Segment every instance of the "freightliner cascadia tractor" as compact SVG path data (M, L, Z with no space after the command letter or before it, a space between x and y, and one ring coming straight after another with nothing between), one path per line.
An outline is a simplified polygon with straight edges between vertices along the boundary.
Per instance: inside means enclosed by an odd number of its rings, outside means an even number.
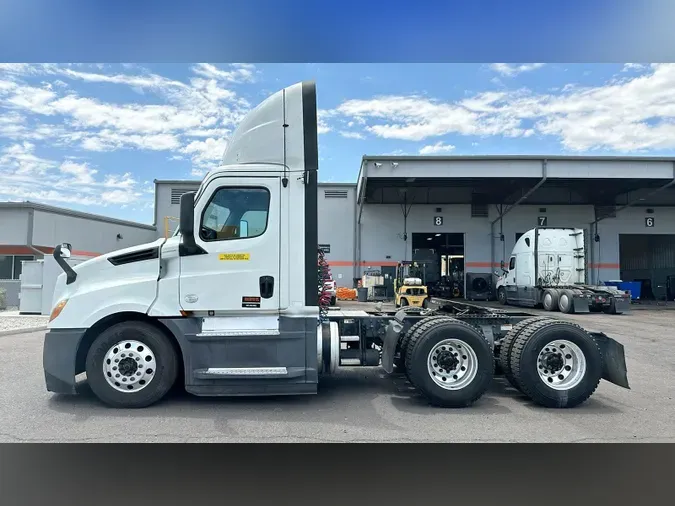
M202 396L239 396L315 394L321 377L345 368L380 367L390 374L405 374L412 385L436 407L468 407L486 392L497 370L534 402L547 407L574 407L590 397L602 379L629 389L623 346L603 333L588 332L572 322L434 299L428 308L403 308L397 312L325 311L319 303L322 280L318 273L317 178L318 165L316 92L314 82L303 82L280 90L247 114L231 138L221 165L207 174L196 192L182 195L179 226L174 236L102 255L72 267L68 262L70 244L57 245L53 254L64 271L57 280L48 332L45 337L43 363L47 391L66 394L78 393L76 378L83 372L92 391L103 403L120 408L143 408L161 400L179 380L190 394Z

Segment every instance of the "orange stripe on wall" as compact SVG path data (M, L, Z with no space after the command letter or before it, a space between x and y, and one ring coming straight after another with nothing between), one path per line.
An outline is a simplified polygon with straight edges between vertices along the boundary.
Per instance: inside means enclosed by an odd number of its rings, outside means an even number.
M9 255L35 255L35 251L26 246L4 245L0 245L0 254Z
M395 267L397 264L397 262L387 261L363 261L358 264L363 267L376 266L376 267L389 266ZM351 261L330 260L327 262L329 266L342 267L348 267L356 265L358 263Z
M82 256L95 257L100 256L100 253L86 251L80 250L72 250L70 254L77 256ZM45 254L52 254L54 251L54 247L35 246L35 248L41 251Z
M620 264L618 263L598 263L594 264L589 264L589 268L596 268L615 269L620 269Z

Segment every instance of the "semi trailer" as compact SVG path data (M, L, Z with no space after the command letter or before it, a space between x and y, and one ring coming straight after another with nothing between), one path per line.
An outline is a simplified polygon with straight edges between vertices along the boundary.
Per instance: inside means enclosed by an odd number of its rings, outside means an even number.
M498 300L502 305L509 304L532 307L540 306L549 311L559 311L563 313L585 313L602 311L609 314L618 314L629 312L631 300L630 293L612 286L586 284L588 270L584 229L574 228L536 227L522 235L517 241L512 251L507 269L502 264L502 273L497 273L498 279L496 284Z
M620 387L629 388L623 345L603 333L588 331L572 322L515 311L479 307L435 298L427 308L402 308L397 311L325 311L326 298L321 296L323 276L318 266L317 183L318 160L316 90L314 82L302 82L277 92L248 113L231 138L221 165L207 174L196 192L181 196L179 226L173 236L102 255L72 267L67 263L72 247L68 244L57 245L53 254L64 271L58 278L42 355L46 389L53 393L78 394L77 376L83 373L93 393L105 404L118 408L142 408L160 401L178 381L189 393L200 396L240 396L317 394L320 378L345 368L380 367L389 374L405 374L413 386L435 406L451 408L470 406L487 391L498 369L510 383L539 405L555 408L574 407L589 398L603 379Z

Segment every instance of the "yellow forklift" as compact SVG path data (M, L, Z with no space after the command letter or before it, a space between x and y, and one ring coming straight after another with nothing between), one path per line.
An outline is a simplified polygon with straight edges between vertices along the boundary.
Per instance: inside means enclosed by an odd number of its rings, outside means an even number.
M395 304L397 308L407 306L427 308L429 303L429 296L427 287L425 283L425 264L413 261L400 261L397 265L394 283Z

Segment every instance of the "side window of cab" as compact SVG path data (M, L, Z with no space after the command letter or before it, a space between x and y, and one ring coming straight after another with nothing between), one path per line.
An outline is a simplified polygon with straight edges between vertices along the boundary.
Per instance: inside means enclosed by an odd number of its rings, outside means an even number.
M215 191L203 212L199 232L200 238L205 241L217 241L243 239L258 237L264 234L267 228L270 202L270 192L265 188L238 187L224 186Z
M516 265L516 259L515 257L511 257L510 259L509 266L509 270L514 270Z

